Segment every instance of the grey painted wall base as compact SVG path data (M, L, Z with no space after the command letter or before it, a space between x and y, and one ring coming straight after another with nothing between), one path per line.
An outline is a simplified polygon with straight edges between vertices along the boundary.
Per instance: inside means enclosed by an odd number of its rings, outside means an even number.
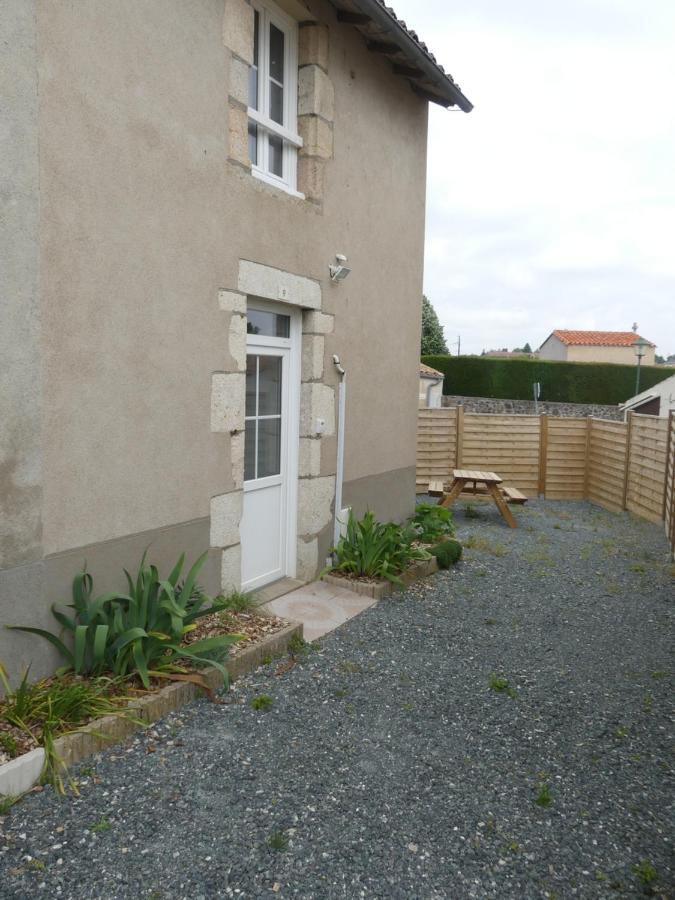
M185 552L188 567L209 547L209 518L203 518L71 550L48 557L40 562L0 571L0 660L8 670L14 682L30 664L31 681L51 674L63 661L46 641L35 636L8 631L4 626L9 624L26 625L58 631L58 624L49 610L53 602L61 606L71 603L72 580L85 563L94 580L94 595L111 590L127 590L123 569L127 568L132 574L136 573L143 552L148 549L148 561L158 566L160 573L167 575L181 553ZM208 593L217 593L220 585L220 551L212 549L197 579Z
M415 506L416 468L412 466L351 481L345 483L343 493L343 505L352 507L355 515L358 519L368 510L372 510L380 521L395 521L400 522L412 515Z
M464 406L464 411L470 413L507 415L518 414L532 415L543 414L558 417L594 417L617 421L624 421L624 412L617 406L611 406L592 404L580 404L539 401L536 412L534 401L461 396L457 395L444 395L442 399L443 407L454 407L460 405Z

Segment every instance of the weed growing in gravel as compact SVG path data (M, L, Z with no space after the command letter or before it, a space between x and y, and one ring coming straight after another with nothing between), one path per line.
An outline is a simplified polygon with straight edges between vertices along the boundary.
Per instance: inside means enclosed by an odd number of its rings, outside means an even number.
M263 710L271 706L274 702L273 697L267 694L260 694L250 699L250 706L257 711Z
M656 880L657 876L656 870L649 860L643 860L638 864L633 865L632 870L638 879L646 886L651 885Z
M255 604L250 594L236 590L227 595L217 598L217 603L226 611L237 613L247 612L254 608Z
M651 678L657 680L665 678L668 676L668 672L664 670L657 670L651 673Z
M616 737L623 739L627 736L629 732L629 728L626 726L620 726L615 729L614 733Z
M506 693L511 699L515 699L516 695L515 691L506 678L499 676L495 673L491 673L489 680L489 688L498 693Z
M634 564L630 566L630 571L639 574L646 574L646 568L644 564L637 563L639 564Z
M643 700L643 707L646 713L652 713L654 700L652 693L647 693Z
M493 618L487 618L483 621L485 625L490 625L490 626L499 624L497 620Z
M464 513L466 518L471 519L481 519L482 515L476 508L473 504L467 503L464 508Z
M89 831L92 833L99 833L107 831L111 828L111 824L105 816L102 816L97 822L89 826Z
M282 852L286 850L289 842L287 837L282 831L278 831L271 834L268 840L268 844L271 849Z
M495 556L500 557L507 555L509 551L507 547L501 543L492 543L488 540L474 533L468 536L464 544L465 548L473 549L490 553Z
M273 660L272 654L268 654L263 657L261 661L263 665L270 665Z
M348 691L343 689L339 689L334 692L334 696L339 699L342 699L348 696Z
M0 795L0 816L3 816L7 814L16 801L17 803L18 797L8 795Z
M535 803L540 806L546 808L552 805L553 801L549 786L544 781L538 785L537 794L535 798Z
M340 665L340 669L344 672L350 674L355 674L362 673L363 669L361 665L357 663L348 660L344 660Z
M314 649L312 645L301 636L299 634L295 634L289 641L288 648L290 655L296 658L308 656Z

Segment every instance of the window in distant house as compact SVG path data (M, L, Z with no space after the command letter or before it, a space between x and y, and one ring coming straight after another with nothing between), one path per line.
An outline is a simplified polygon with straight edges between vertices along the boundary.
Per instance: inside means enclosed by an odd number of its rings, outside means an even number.
M303 144L297 133L297 24L278 9L273 3L262 0L254 0L254 53L249 75L248 141L253 173L260 179L296 194L297 150Z

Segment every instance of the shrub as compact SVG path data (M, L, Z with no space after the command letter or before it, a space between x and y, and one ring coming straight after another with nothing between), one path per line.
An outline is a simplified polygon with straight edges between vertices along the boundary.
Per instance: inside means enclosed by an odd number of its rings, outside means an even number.
M497 359L481 357L454 357L442 355L423 356L423 362L445 373L444 394L523 400L533 400L533 382L541 383L541 399L545 401L613 405L624 402L635 394L635 366L604 363L578 363L531 359ZM641 390L646 390L662 380L675 374L675 368L645 366L641 369Z
M414 515L411 520L411 525L415 529L419 541L426 543L432 543L440 539L444 536L454 534L454 528L452 522L452 512L448 509L438 505L426 503L422 503L417 505Z
M430 553L435 556L440 569L447 569L458 562L462 554L462 546L457 540L446 540L431 548Z
M184 562L184 554L180 557L167 579L161 579L155 566L146 564L144 554L135 580L125 569L129 594L111 592L93 598L93 578L86 570L76 576L73 583L73 615L68 615L52 605L52 613L61 626L72 635L72 649L56 635L46 630L27 626L6 626L43 637L56 647L67 663L66 669L87 675L111 672L119 676L137 674L145 687L149 687L150 676L178 670L177 661L185 657L196 663L208 663L218 667L227 683L227 670L213 655L224 656L229 646L238 639L238 635L221 635L197 641L187 646L182 645L184 635L196 627L195 620L221 608L196 587L196 577L206 558L205 553L196 561L181 584L179 580Z
M350 511L346 533L334 550L336 562L332 569L346 572L362 577L383 578L395 583L402 583L398 576L415 560L429 559L430 555L427 551L412 546L412 542L418 538L413 526L404 527L393 523L381 523L376 521L373 513L369 511L358 522Z

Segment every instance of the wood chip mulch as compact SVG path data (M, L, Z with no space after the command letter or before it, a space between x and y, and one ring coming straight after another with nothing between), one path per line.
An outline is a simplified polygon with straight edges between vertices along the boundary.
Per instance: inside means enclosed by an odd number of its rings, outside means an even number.
M197 628L186 636L185 640L186 644L206 638L226 634L239 634L244 636L230 648L230 656L235 656L240 653L252 643L256 643L286 627L289 623L285 620L278 617L264 614L252 610L245 612L223 612L215 613L205 616L197 621Z

